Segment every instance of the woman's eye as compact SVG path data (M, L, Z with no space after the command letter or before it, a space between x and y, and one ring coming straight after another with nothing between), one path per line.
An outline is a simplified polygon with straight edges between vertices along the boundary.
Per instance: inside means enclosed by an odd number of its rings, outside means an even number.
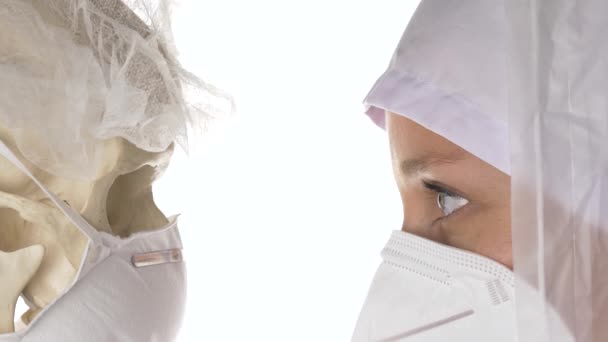
M438 206L442 211L445 216L448 216L468 203L468 200L460 196L451 194L446 192L437 192L437 202Z
M436 193L437 199L437 204L439 208L443 213L444 217L449 215L469 203L467 199L461 196L454 194L453 192L446 189L441 185L428 181L423 181L424 186L428 189Z

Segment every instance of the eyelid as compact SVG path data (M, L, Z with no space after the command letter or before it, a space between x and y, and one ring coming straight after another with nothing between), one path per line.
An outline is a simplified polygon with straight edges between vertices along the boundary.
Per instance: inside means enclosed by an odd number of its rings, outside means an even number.
M460 197L469 200L468 196L467 196L456 190L440 182L435 181L431 180L423 180L422 182L427 189L440 193L444 193L450 196L456 197Z

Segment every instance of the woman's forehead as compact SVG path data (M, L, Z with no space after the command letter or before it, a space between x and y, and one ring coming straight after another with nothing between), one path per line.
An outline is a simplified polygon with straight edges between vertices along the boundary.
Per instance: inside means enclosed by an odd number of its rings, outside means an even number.
M466 151L456 144L446 138L403 116L392 113L387 113L387 127L391 146L401 154L408 155L413 159L424 160L455 160L463 158Z
M387 127L389 135L392 156L394 164L400 175L406 179L414 179L431 175L439 176L453 181L457 184L464 179L475 178L481 185L485 180L494 181L499 178L507 180L509 176L465 149L436 133L409 119L398 114L387 113Z

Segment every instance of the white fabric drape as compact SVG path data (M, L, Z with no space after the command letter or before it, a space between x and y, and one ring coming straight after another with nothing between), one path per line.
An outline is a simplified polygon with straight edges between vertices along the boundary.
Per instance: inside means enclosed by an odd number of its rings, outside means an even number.
M506 0L509 58L507 63L509 119L511 155L513 247L515 266L518 332L520 341L608 341L608 193L608 46L606 42L608 2L601 0ZM563 335L556 327L563 323L570 331L572 336ZM558 315L549 314L554 310Z

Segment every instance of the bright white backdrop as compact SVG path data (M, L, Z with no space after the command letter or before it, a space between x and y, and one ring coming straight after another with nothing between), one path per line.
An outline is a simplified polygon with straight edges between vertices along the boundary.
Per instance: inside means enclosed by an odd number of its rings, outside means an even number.
M400 200L392 179L386 135L362 114L361 100L385 67L418 1L410 0L337 1L325 0L293 1L181 0L174 13L174 35L183 64L195 73L232 94L237 102L237 114L215 124L187 159L180 151L165 175L155 186L156 201L167 214L182 213L180 224L188 267L188 305L179 341L348 341L379 259L379 252L392 230L401 228Z

